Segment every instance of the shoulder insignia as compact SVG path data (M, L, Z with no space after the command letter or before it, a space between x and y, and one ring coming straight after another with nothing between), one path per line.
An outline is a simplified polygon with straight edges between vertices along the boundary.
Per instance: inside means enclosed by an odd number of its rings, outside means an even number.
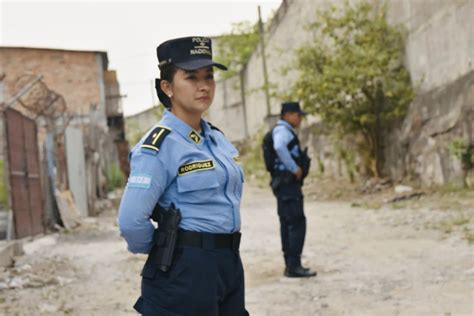
M163 126L157 126L148 136L141 146L141 148L145 148L150 149L157 151L159 151L161 145L165 138L171 131L172 130L168 128Z
M194 143L199 144L201 141L201 137L196 131L192 130L188 135L188 136Z
M224 134L221 130L209 122L207 122L209 125L211 129L216 130L223 134Z

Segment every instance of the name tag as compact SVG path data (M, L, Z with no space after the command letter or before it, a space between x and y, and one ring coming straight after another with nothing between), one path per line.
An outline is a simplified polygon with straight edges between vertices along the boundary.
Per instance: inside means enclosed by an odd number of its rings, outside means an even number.
M188 173L202 170L206 170L213 169L214 167L214 162L211 160L207 160L203 161L197 161L185 164L180 166L178 171L178 175L182 175Z

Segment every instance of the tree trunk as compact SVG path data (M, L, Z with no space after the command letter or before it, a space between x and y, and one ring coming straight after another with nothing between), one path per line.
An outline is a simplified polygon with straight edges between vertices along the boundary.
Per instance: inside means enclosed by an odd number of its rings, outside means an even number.
M383 177L383 169L385 160L384 153L384 130L382 124L382 114L384 110L384 96L382 83L378 81L377 86L375 100L375 114L376 118L374 136L374 152L373 152L376 164L375 168L377 177Z

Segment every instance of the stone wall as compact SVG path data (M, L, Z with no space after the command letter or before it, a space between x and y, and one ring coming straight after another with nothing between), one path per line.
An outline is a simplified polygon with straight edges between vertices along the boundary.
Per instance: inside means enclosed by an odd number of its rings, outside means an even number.
M394 128L386 143L386 168L389 175L396 180L408 177L421 181L424 185L441 184L460 181L462 172L460 161L449 152L449 146L455 138L461 138L470 143L474 141L473 128L468 126L474 121L474 1L468 0L448 1L440 0L424 1L394 0L389 2L388 20L392 23L402 23L407 30L406 53L406 63L414 83L418 89L418 96L410 106L407 116L400 126Z
M449 148L454 139L460 138L474 145L474 71L471 72L446 85L431 90L418 96L411 105L407 116L401 125L393 129L387 140L386 159L386 170L394 179L398 180L407 177L419 180L425 185L459 182L462 178L461 162L450 153Z
M411 106L405 121L400 123L388 137L386 152L388 174L397 180L409 175L422 180L424 184L444 183L455 177L460 168L447 152L446 144L456 137L468 137L462 122L464 116L458 113L464 113L474 106L471 98L473 86L469 74L473 71L474 51L474 29L472 19L474 15L474 1L468 0L447 1L443 0L420 1L404 0L387 0L388 8L388 21L393 24L402 24L407 31L406 54L406 63L419 94ZM342 1L308 0L285 0L276 13L265 39L268 73L271 86L279 92L285 92L297 76L291 65L294 58L296 49L312 39L313 34L304 27L313 20L317 10ZM246 138L241 91L238 77L218 82L216 99L208 114L213 122L224 130L233 141L242 141ZM260 47L252 55L243 72L248 135L252 136L262 129L266 129L265 119L267 115L265 96L262 89L264 83ZM324 166L327 173L338 175L345 174L344 164L338 161L334 142L318 132L325 130L316 118L310 118L302 128L300 132L304 142L310 147L310 151ZM270 114L277 114L281 100L272 97ZM426 124L421 124L418 130L411 123L421 112ZM428 137L434 130L444 130L439 137ZM443 154L433 154L433 140L436 146ZM446 124L454 127L444 131ZM462 92L462 96L456 95L455 91ZM440 113L447 114L448 119Z

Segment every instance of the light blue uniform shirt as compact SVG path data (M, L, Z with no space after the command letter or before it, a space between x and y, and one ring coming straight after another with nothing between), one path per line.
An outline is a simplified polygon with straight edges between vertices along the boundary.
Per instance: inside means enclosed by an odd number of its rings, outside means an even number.
M221 132L211 128L207 121L201 120L202 134L197 132L169 111L165 111L163 117L157 126L162 126L171 130L162 143L158 151L142 147L144 141L155 128L151 129L134 147L129 156L131 171L120 205L118 221L121 233L127 242L129 250L134 253L147 253L151 250L154 227L150 220L151 214L157 202L164 207L170 207L172 203L181 211L182 218L179 227L186 230L215 233L232 233L240 230L240 202L242 191L243 171L240 165L238 151L225 137Z
M293 128L290 123L284 120L280 119L275 127L272 132L273 141L275 150L277 155L277 160L275 166L276 169L281 171L288 170L295 173L299 167L296 163L293 157L298 158L299 156L299 148L296 144L289 150L287 146L292 141L295 136L292 132Z

